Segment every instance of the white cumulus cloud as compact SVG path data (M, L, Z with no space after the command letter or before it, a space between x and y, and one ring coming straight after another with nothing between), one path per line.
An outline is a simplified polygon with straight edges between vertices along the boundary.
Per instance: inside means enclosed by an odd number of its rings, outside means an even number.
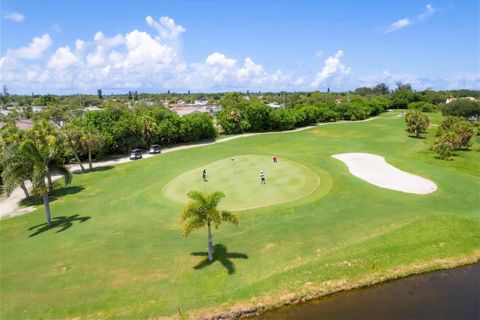
M146 19L147 24L158 32L158 33L162 38L169 39L177 38L181 33L187 31L183 26L175 24L175 22L172 18L168 17L161 17L158 22L154 20L151 16L147 16Z
M64 46L66 47L61 47L57 49L53 55L52 55L47 64L47 67L53 69L65 69L70 67L76 63L77 63L77 59L73 53L72 52L69 46Z
M340 59L344 54L343 50L339 50L334 56L330 56L329 58L325 60L323 68L321 72L317 73L310 86L317 87L324 85L330 82L337 83L349 76L351 69L345 65L341 63Z
M14 50L8 50L7 55L12 58L25 59L38 59L42 56L46 49L47 49L52 45L52 40L48 34L45 34L40 37L34 37L31 42L28 46L19 48Z

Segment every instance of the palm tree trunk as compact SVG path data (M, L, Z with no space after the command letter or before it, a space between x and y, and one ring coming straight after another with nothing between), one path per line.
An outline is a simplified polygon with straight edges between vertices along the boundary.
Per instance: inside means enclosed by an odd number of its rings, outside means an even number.
M73 143L69 140L69 144L73 154L74 154L74 156L81 169L81 171L84 171L85 169L82 164L80 159L76 151L75 150Z
M89 166L90 171L93 167L92 162L91 150L92 149L88 148L88 152Z
M47 221L47 225L50 226L51 224L50 208L49 203L49 198L47 193L45 193L43 194L43 198L45 209L45 213Z
M25 185L24 181L21 181L20 186L25 194L26 197L28 198L30 196L28 190Z
M208 257L209 261L213 261L213 246L212 242L211 229L210 222L207 223L208 229Z
M48 188L49 192L52 192L53 190L53 184L50 169L47 174L48 184Z

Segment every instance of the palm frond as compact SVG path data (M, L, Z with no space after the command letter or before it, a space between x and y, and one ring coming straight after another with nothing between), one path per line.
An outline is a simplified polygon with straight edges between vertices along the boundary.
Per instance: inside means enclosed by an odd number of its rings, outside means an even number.
M190 220L184 225L182 232L182 235L185 237L189 235L191 232L195 230L203 227L206 225L206 221L203 219L199 218L195 218Z
M221 212L222 220L230 222L236 225L240 224L239 223L239 219L238 216L235 215L230 212L226 211L223 211Z
M206 198L203 193L202 193L198 191L190 191L187 195L189 198L195 201L197 201L203 205L206 206L207 204Z
M55 163L54 170L57 172L62 176L63 176L65 184L66 185L70 184L72 180L72 174L64 165L56 164Z
M216 191L212 193L207 195L206 198L208 205L209 208L211 209L216 208L218 204L225 196L226 195L222 192L220 191Z
M20 146L21 151L26 157L31 158L35 162L40 163L44 163L44 158L41 153L40 151L34 143L30 140L25 140Z
M206 215L205 213L205 209L204 211L201 206L198 202L191 201L193 202L188 203L186 207L184 209L182 214L181 219L182 222L190 218L191 218L202 216L204 219Z

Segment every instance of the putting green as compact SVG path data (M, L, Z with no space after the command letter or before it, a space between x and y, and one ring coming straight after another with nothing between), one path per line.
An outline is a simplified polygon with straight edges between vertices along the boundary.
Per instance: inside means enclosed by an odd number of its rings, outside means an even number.
M204 192L223 191L227 197L220 203L222 208L230 210L243 210L273 205L293 201L305 197L317 189L320 183L320 178L314 171L294 161L283 158L274 163L272 157L263 155L242 155L231 158L223 159L186 172L173 179L164 187L163 192L168 199L181 203L185 203L189 200L186 194L191 190L195 190ZM259 176L261 169L266 175L266 184L261 185ZM203 181L202 174L203 169L207 169L208 175L208 182Z

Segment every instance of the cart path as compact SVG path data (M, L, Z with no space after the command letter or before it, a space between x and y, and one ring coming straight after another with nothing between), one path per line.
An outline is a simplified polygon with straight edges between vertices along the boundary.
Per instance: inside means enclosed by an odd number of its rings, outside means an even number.
M293 130L274 132L250 133L237 135L208 142L202 142L176 146L162 149L162 153L168 153L188 149L202 147L210 145L229 141L237 139L261 135L278 134L282 134L302 131L311 129L320 126L337 124L356 123L371 121L379 118L377 117L370 118L358 121L342 121L322 123L316 125L299 128ZM0 197L0 219L3 219L28 213L33 211L37 208L33 206L21 208L19 204L20 202L25 196L21 188L16 188L9 197ZM106 166L112 166L130 162L129 156L123 157L113 157L106 160L93 163L94 168ZM80 172L80 166L77 164L68 165L69 170L72 172ZM144 159L154 156L147 153L142 155ZM29 190L31 190L31 185L27 180L26 185ZM51 179L56 180L61 176L55 175ZM84 163L84 167L88 168L88 163Z

